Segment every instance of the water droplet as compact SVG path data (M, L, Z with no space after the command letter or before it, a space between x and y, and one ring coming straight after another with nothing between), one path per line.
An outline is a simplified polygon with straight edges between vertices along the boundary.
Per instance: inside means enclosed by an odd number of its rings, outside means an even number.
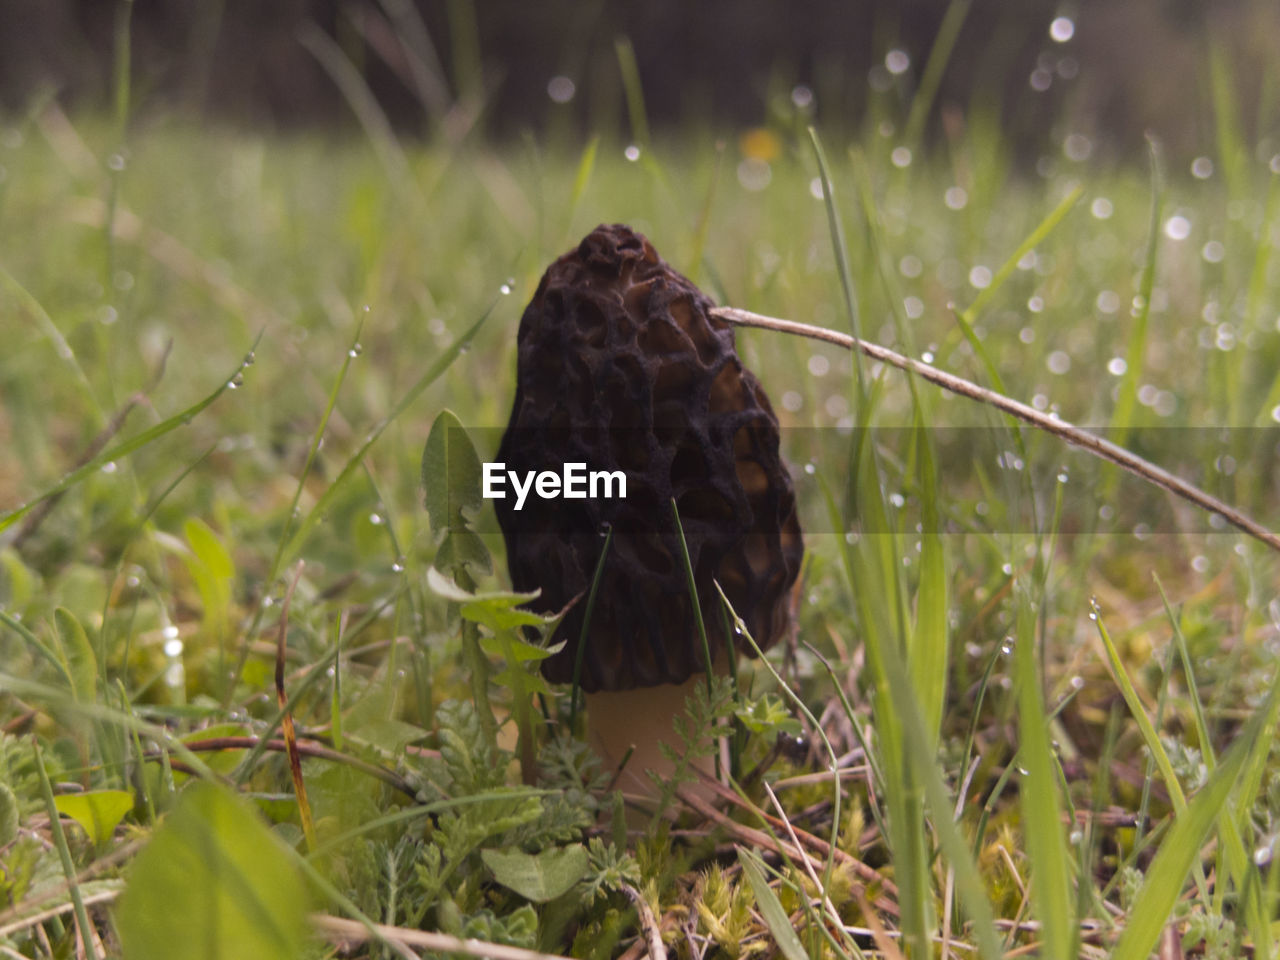
M107 474L113 474L117 472L118 467L115 461L108 461L101 466L101 472Z
M576 92L576 85L572 79L563 75L558 75L551 78L547 85L547 93L551 100L558 104L565 104L572 100Z
M1120 297L1115 291L1109 290L1103 290L1098 295L1095 302L1099 311L1105 314L1113 314L1117 312L1120 306L1121 301Z
M1001 566L1002 573L1006 576L1011 576L1013 573L1013 568L1011 563L1006 562Z
M1037 295L1031 297L1028 301L1028 310L1033 313L1039 313L1043 311L1044 307L1044 299Z
M816 475L816 466L811 462L804 464L804 472L809 475Z
M1212 176L1214 168L1212 160L1206 156L1198 156L1192 161L1191 168L1192 175L1198 179L1206 179Z
M1271 418L1275 422L1280 423L1280 405L1276 405L1278 406L1273 407L1270 414Z
M242 363L242 368L252 366L256 361L256 355L254 351L249 351L244 357Z
M1079 690L1083 688L1085 684L1085 681L1083 677L1078 675L1073 675L1070 680L1070 685L1073 690Z
M924 315L925 309L925 304L919 297L913 296L909 296L904 299L903 304L904 311L909 319L917 319Z
M1074 845L1079 845L1083 840L1083 832L1077 829L1078 830L1072 830L1069 834L1069 842Z
M922 353L922 361L927 364L933 364L935 359L935 354L931 350L927 350Z
M374 525L381 525L385 522L383 517L378 512L372 512L369 517L369 522Z
M962 209L966 206L968 198L967 193L964 188L957 186L951 186L944 192L944 203L949 209L958 211Z
M1191 567L1197 572L1203 574L1207 572L1210 568L1209 559L1203 555L1196 555L1191 562Z
M1057 482L1064 484L1069 481L1069 476L1068 472L1064 469L1057 474Z
M1187 218L1181 215L1175 215L1167 220L1164 226L1164 232L1168 238L1177 241L1185 240L1189 235L1191 231L1191 223Z
M885 68L893 75L900 75L910 68L910 57L905 51L896 48L891 50L886 54L885 61Z
M171 624L167 624L161 631L162 636L166 641L176 639L180 636L180 632L178 626Z
M1063 375L1069 371L1071 367L1071 358L1065 351L1059 350L1055 350L1049 354L1046 364L1051 373L1058 375Z
M889 495L889 501L892 506L896 508L902 508L905 503L905 499L901 493L895 492Z
M163 646L163 651L166 656L172 658L177 658L181 656L184 650L184 644L182 640L178 638L174 638L166 641Z
M631 144L624 149L624 157L631 162L635 162L639 160L641 153L639 146Z
M972 268L968 275L970 285L977 289L984 289L990 285L992 278L992 273L988 267L981 265L977 265Z
M1008 656L1013 653L1015 646L1015 639L1011 636L1006 636L1001 644L1000 651L1003 656Z
M1065 138L1063 145L1063 153L1069 160L1079 163L1088 160L1092 153L1094 143L1086 136L1079 133L1072 133Z
M393 562L391 569L394 573L402 573L405 569L405 559L402 557Z
M1116 356L1110 359L1107 364L1107 369L1110 374L1114 376L1121 376L1125 374L1127 370L1127 362L1124 358Z
M900 169L908 167L911 163L913 158L911 150L904 146L898 146L891 152L890 159L894 166Z
M1202 257L1206 262L1213 263L1219 263L1225 258L1225 246L1219 241L1215 240L1211 240L1204 245L1201 252Z
M1111 201L1104 197L1097 197L1092 201L1090 209L1093 217L1100 220L1105 220L1110 218L1114 211L1113 205Z
M1021 766L1017 766L1016 769L1019 775L1024 778L1029 778L1029 770Z
M810 194L814 199L823 200L825 195L822 181L820 177L815 177L810 180L809 189Z
M360 356L362 354L363 348L362 343L356 342L348 349L348 356L353 359Z
M802 84L797 84L791 91L791 100L794 106L802 110L811 107L814 101L814 95L812 89L806 85Z
M112 153L107 160L107 165L109 169L115 172L119 172L125 170L126 162L124 156L118 153Z
M1075 30L1075 24L1069 17L1063 16L1059 16L1052 21L1049 28L1050 37L1057 43L1065 43L1073 38Z
M1258 847L1254 852L1253 857L1253 861L1255 865L1261 868L1266 866L1271 862L1273 855L1272 849L1270 845L1264 845Z

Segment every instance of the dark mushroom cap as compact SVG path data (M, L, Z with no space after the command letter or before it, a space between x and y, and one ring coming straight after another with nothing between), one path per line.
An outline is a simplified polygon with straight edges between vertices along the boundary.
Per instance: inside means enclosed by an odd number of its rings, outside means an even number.
M625 471L627 499L537 499L533 492L518 513L511 497L494 501L516 589L541 589L537 610L557 611L590 587L608 526L614 530L587 639L580 684L588 692L683 682L705 668L670 503L677 502L713 656L724 644L723 618L713 581L718 581L762 649L777 640L788 627L790 592L799 572L803 550L791 477L779 454L778 422L763 389L737 356L732 327L709 314L713 301L661 259L647 239L624 225L601 226L549 267L521 320L518 337L517 387L512 412L497 458L508 470L561 472L564 462L584 462L588 471ZM542 662L544 675L553 682L570 682L587 599L583 597L565 617L554 639L568 641L561 651ZM739 651L751 654L739 637Z

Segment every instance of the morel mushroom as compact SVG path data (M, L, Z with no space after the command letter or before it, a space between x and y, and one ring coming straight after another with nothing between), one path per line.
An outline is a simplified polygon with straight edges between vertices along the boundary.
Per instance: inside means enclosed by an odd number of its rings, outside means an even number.
M614 531L581 657L580 683L587 696L589 741L611 769L635 746L624 776L635 793L652 793L643 769L664 767L657 740L680 746L669 723L706 669L670 502L677 503L713 659L722 672L728 659L717 582L762 648L774 643L789 625L791 588L797 579L803 552L792 481L779 452L778 421L758 380L741 364L730 325L710 315L713 301L661 259L647 239L623 225L601 226L549 267L519 323L516 395L497 459L513 472L561 471L566 463L584 463L587 470L625 473L626 499L529 499L518 511L510 499L494 501L516 589L541 589L536 608L557 611L590 588L608 527ZM564 649L542 662L545 678L565 684L573 678L586 601L573 605L553 639L566 641ZM754 655L738 637L738 652Z

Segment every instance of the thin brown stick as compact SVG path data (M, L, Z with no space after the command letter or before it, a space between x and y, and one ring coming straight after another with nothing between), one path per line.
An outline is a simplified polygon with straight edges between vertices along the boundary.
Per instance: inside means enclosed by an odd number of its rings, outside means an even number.
M658 923L648 903L641 892L627 883L621 883L620 888L636 909L650 960L667 960L667 954Z
M800 849L773 837L767 833L736 822L688 789L680 788L676 794L685 804L704 817L725 828L739 841L753 848L771 850L798 862L803 858ZM835 849L835 859L848 866L862 879L880 884L881 888L896 896L898 892L892 882L841 850ZM830 846L802 830L795 830L800 842L824 857ZM876 908L894 917L899 916L899 908L896 902L885 896L878 896L874 902ZM735 797L735 802L780 828L782 822Z
M313 914L310 921L329 941L337 943L360 943L376 940L401 943L408 946L425 948L434 952L495 960L569 960L562 956L506 945L456 937L435 932L376 924L366 924L325 914Z
M379 780L411 798L416 798L417 793L410 783L393 772L377 765L339 751L320 743L300 739L295 742L299 755L342 763ZM260 737L248 735L236 736L224 736L185 742L183 746L194 753L241 749L252 749L260 743ZM276 752L288 752L288 744L282 739L269 739L263 749ZM146 753L144 760L159 760L160 753Z
M288 702L284 682L285 650L289 611L293 593L303 570L304 562L300 560L296 566L294 576L287 589L283 602L277 638L277 651L275 667L275 683L278 703L282 712L281 725L290 765L291 774L299 807L300 818L309 851L314 850L318 845L310 806L301 767L301 759L291 710L287 710Z
M1116 464L1141 478L1223 518L1238 529L1280 553L1280 536L1241 511L1147 460L1120 446L1060 419L955 375L870 342L828 329L788 320L770 317L731 307L718 307L711 310L710 315L737 325L774 330L830 342L909 372L947 390L992 406L1051 434L1100 458Z

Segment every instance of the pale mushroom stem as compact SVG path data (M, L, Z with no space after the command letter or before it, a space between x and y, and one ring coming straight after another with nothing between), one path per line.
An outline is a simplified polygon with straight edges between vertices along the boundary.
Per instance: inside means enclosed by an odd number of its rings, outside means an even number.
M686 746L675 727L675 719L687 713L686 701L708 682L703 674L695 674L683 683L619 691L602 691L584 694L587 713L586 731L588 744L600 759L603 771L613 773L626 761L619 774L616 785L631 803L631 807L642 806L651 810L662 790L645 771L652 771L662 780L668 780L676 773L676 766L660 747L663 742L682 754ZM713 779L717 777L717 753L721 754L720 770L727 770L727 742L721 737L717 749L688 759L689 771L698 777L698 771ZM710 802L715 796L715 790L699 775L698 781L683 788ZM716 674L728 674L727 666L722 655L716 658ZM629 813L629 821L638 826L644 825L641 819Z

